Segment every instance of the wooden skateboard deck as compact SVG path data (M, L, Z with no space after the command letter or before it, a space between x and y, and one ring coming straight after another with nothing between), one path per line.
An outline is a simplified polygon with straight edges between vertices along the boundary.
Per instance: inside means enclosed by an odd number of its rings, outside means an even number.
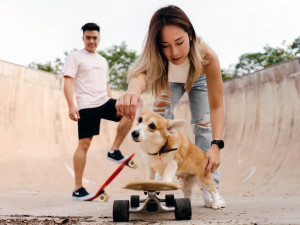
M142 191L164 191L177 190L181 188L181 187L176 185L176 184L168 182L155 180L139 180L131 182L130 182L123 187L125 189L137 190Z
M105 187L111 183L114 179L122 170L133 157L136 154L134 153L132 154L123 162L119 165L119 166L112 174L104 183L97 192L94 196L86 200L87 201L91 201L98 197L100 195L105 193L104 191Z

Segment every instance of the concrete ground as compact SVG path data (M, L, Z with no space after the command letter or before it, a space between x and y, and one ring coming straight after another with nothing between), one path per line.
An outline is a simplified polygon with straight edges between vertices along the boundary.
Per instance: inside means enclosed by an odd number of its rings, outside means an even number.
M300 66L298 58L243 77L224 82L225 122L224 138L226 146L221 152L222 162L220 168L221 180L219 190L226 201L227 207L219 210L204 208L201 191L195 188L192 198L192 221L175 221L173 213L159 214L130 214L130 224L300 224L300 150ZM0 224L112 224L112 210L113 200L130 199L130 195L138 193L121 189L128 181L145 178L146 172L136 146L128 136L120 148L126 155L136 151L135 160L138 166L136 170L125 168L105 190L111 196L108 202L103 203L96 200L92 202L71 201L74 179L74 173L72 167L72 156L77 144L77 124L69 120L67 105L62 92L63 82L62 78L43 72L0 61L0 182ZM117 165L106 160L106 153L114 139L116 124L108 121L103 121L101 125L100 136L95 137L89 151L84 177L84 185L90 193L96 192L100 186L115 169ZM193 135L189 125L190 117L187 95L185 95L175 111L176 117L187 119L187 124L182 131L193 140ZM146 107L151 108L152 96L145 94ZM177 197L182 197L181 190L172 193ZM116 97L121 93L115 92Z
M130 214L130 224L300 224L300 196L297 196L288 194L280 196L268 195L257 195L241 196L228 194L222 195L226 199L227 207L220 210L215 210L203 207L202 194L198 193L193 196L192 203L192 220L188 221L175 221L174 213L144 214ZM54 194L22 192L0 194L1 201L0 204L0 222L9 221L14 222L18 221L27 222L34 224L44 223L52 221L57 224L62 223L71 224L75 223L90 224L115 224L112 219L112 210L113 200L130 200L130 194L137 194L136 192L124 191L124 192L112 195L107 203L96 200L92 202L73 201L70 197L70 193L60 193ZM175 197L182 197L181 192L176 192ZM140 193L141 199L144 193Z

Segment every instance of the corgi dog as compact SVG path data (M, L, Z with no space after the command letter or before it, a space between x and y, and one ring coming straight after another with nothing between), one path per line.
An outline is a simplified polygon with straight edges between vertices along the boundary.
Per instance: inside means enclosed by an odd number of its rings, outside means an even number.
M145 110L137 116L137 126L132 129L131 135L133 140L138 143L141 154L147 168L147 179L154 179L156 171L161 176L163 181L171 182L176 175L180 180L184 197L189 198L191 197L193 187L196 183L203 189L210 193L212 202L211 207L215 209L225 207L220 200L218 191L215 187L212 173L204 173L207 165L207 159L205 151L199 148L195 145L184 135L177 129L181 128L185 122L184 120L169 120L154 112Z

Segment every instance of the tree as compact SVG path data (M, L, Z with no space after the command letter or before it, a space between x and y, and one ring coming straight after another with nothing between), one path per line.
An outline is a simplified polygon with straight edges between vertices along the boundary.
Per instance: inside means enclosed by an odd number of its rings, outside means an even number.
M28 65L31 69L32 68L45 71L48 72L56 74L61 75L60 73L60 69L59 67L63 64L60 59L61 58L56 58L56 60L54 62L54 67L50 61L49 61L43 64L44 63L39 63L33 62Z
M252 73L258 70L263 69L271 65L278 64L276 63L284 62L288 60L296 57L300 55L300 37L299 37L294 40L294 41L292 45L286 45L285 41L284 40L282 44L283 46L282 48L278 47L275 48L268 45L267 44L264 48L264 52L249 53L241 55L239 59L239 63L235 65L235 73L238 77L245 74Z
M104 57L108 61L110 73L110 85L112 89L123 90L127 90L128 83L127 80L127 73L129 68L136 59L137 55L135 51L129 51L125 42L122 42L121 45L114 45L108 49L104 51L99 51L98 53Z
M239 76L253 72L264 68L262 64L263 64L265 60L265 56L263 53L259 53L259 52L257 53L250 53L241 55L239 59L239 63L235 65L235 73L238 77Z
M59 75L63 75L64 63L62 59L60 58L56 58L52 64L50 61L49 61L43 64L44 63L39 63L33 62L28 65L28 67L36 69L41 70L52 73ZM65 57L66 57L70 54L68 52L64 52Z
M300 37L296 38L293 42L292 45L289 46L293 52L293 53L295 56L299 56L300 54Z
M221 69L221 73L223 81L224 80L228 80L233 78L236 77L235 71L234 68L231 68L235 65L230 65L229 69Z
M112 89L126 90L128 85L127 80L127 72L132 63L136 60L137 56L136 51L129 51L125 42L123 42L119 45L115 45L103 51L99 51L98 54L102 55L108 61L109 67L110 84ZM53 63L49 61L45 63L39 63L33 62L29 64L29 67L45 71L59 75L63 75L64 63L65 60L59 59L61 58L57 58ZM70 53L66 52L63 54L67 57ZM75 51L76 49L72 50Z
M231 79L237 76L241 76L245 74L252 73L258 70L263 69L271 65L289 60L290 59L300 56L300 36L294 40L292 44L288 45L283 40L282 47L276 47L276 48L266 45L263 52L247 53L240 56L239 61L235 66L231 65L229 69L222 69L221 71L223 80ZM129 51L125 42L123 42L119 45L115 45L103 51L99 51L98 53L107 59L109 65L110 77L110 84L112 89L125 90L127 89L127 72L129 68L136 59L137 55L135 51ZM37 63L33 62L29 64L29 67L42 70L60 75L63 75L64 60L57 58L53 63L49 61L45 63ZM66 52L63 54L67 57L70 53Z

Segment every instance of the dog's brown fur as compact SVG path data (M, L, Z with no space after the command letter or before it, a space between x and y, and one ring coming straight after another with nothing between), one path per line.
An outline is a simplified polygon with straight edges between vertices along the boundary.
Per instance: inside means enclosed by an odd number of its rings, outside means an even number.
M158 114L151 111L143 111L138 117L138 126L132 130L141 136L132 139L139 143L143 158L148 169L148 179L154 179L155 172L159 172L165 181L171 181L175 175L181 180L184 196L190 198L192 193L192 187L196 183L206 190L212 195L213 203L213 208L220 208L220 205L216 196L217 191L215 187L213 177L211 172L205 173L206 166L208 161L205 152L192 143L187 137L177 130L183 125L183 121L175 120L168 120ZM165 144L168 139L168 143L165 149L178 148L178 150L162 154L160 157L156 155L149 155L156 153ZM150 129L150 124L155 124L155 129Z

